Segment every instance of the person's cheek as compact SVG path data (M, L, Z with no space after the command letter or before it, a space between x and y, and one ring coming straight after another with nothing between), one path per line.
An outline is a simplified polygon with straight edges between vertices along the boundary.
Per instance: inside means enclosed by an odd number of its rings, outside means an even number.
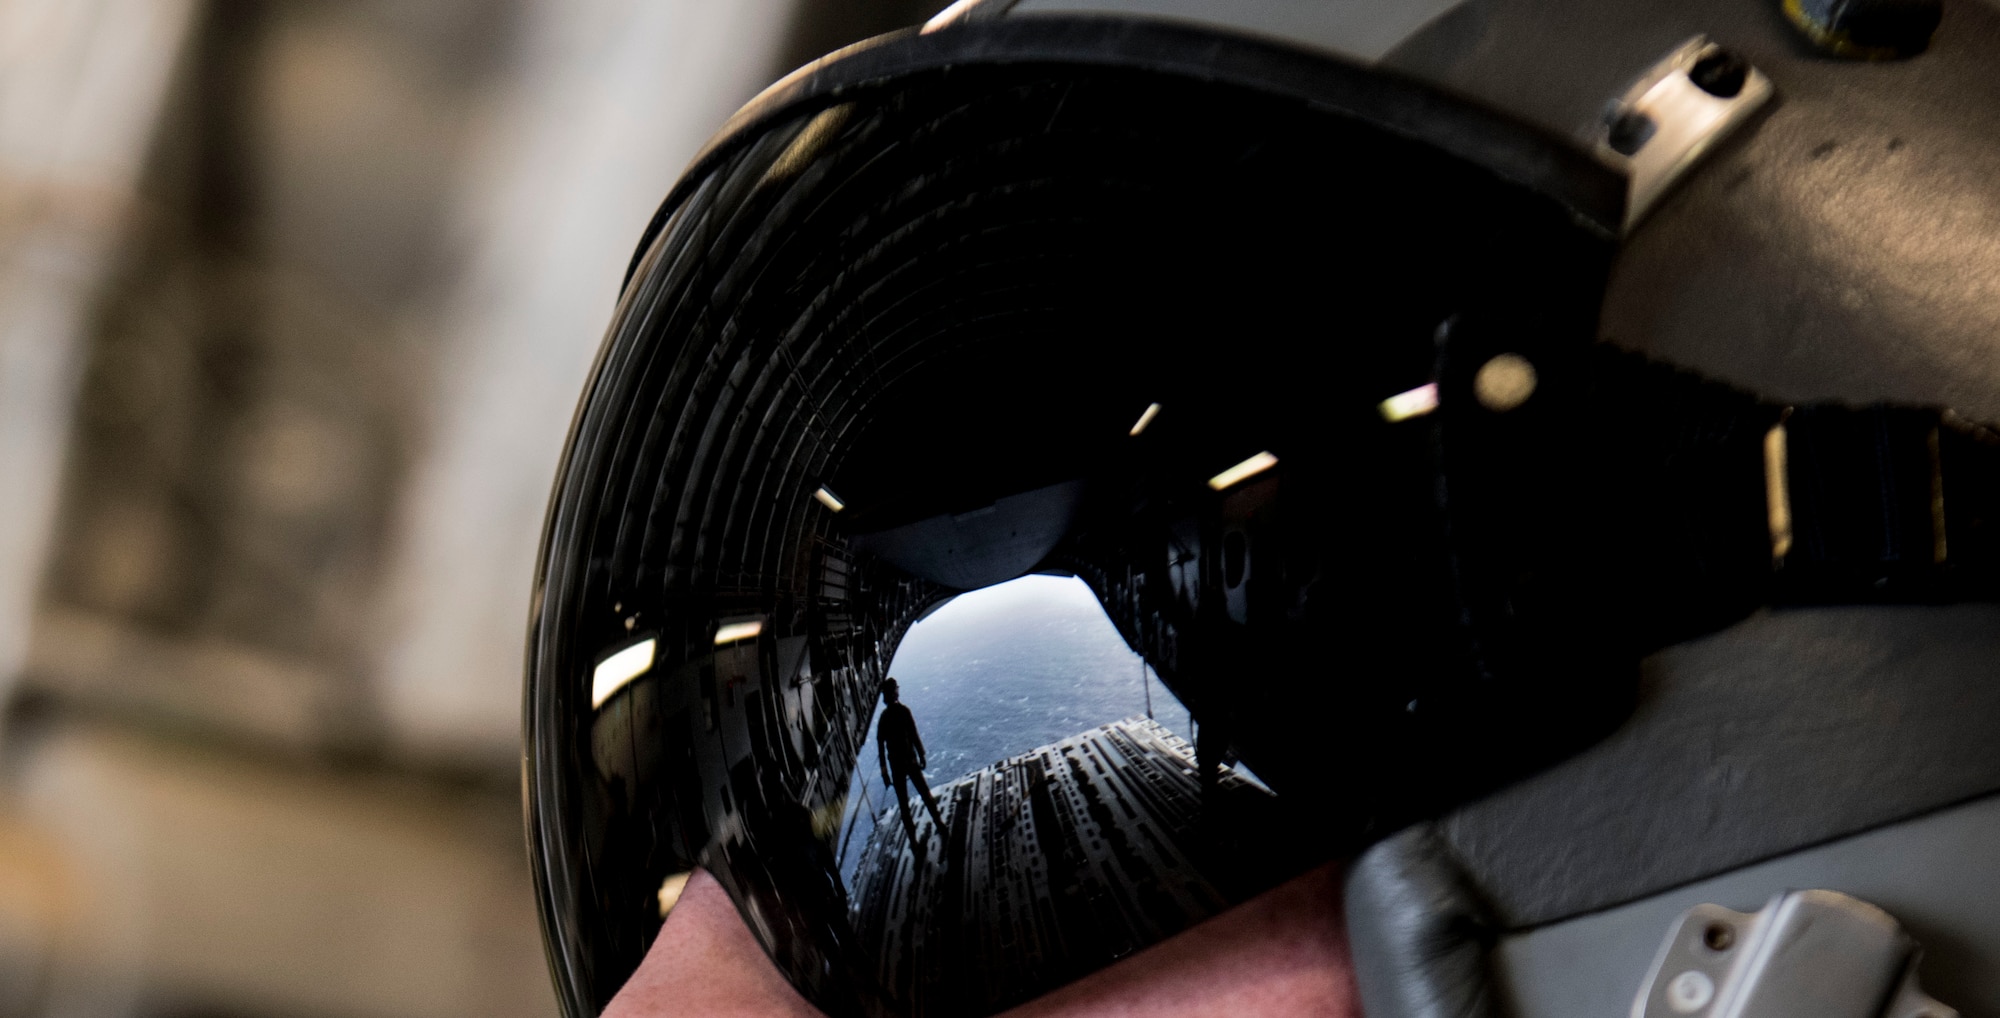
M1344 925L1341 864L1328 863L1088 977L1004 1014L1003 1018L1358 1018L1362 1015Z
M640 966L603 1012L605 1018L824 1018L788 984L762 950L723 889L706 871L696 870Z
M1004 1018L1229 1018L1254 1014L1264 1018L1357 1018L1361 1015L1342 919L1339 865L1329 863L1091 976L1004 1014ZM716 1016L720 1018L805 1018L822 1015L795 992L760 949L721 887L705 871L696 871L640 967L604 1011L604 1018L667 1018L671 1016Z

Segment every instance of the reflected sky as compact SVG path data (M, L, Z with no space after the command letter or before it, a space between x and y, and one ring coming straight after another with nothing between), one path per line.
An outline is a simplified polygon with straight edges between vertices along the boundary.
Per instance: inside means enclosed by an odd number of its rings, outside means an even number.
M1033 575L958 596L909 629L889 668L914 716L928 755L927 778L934 790L977 769L1111 721L1146 714L1148 688L1155 720L1176 734L1192 738L1188 713L1149 672L1142 681L1142 660L1128 648L1087 586L1077 578ZM842 877L849 882L876 816L895 803L894 791L881 785L872 720L850 790L841 839Z

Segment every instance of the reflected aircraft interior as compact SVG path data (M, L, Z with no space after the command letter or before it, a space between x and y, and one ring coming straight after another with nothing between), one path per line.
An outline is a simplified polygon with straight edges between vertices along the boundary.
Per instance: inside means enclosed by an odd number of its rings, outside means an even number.
M937 790L999 761L1104 724L1135 718L1150 719L1190 747L1195 737L1190 715L1125 643L1086 586L1073 577L1035 574L951 598L911 626L890 664L890 675L900 681L903 702L912 708L926 755L925 776ZM850 885L879 816L896 817L895 798L882 792L883 748L877 737L881 713L879 706L848 792L848 807L839 844L842 878Z
M1189 714L1124 643L1086 586L1074 578L1033 575L954 598L912 626L890 666L917 721L942 822L934 823L916 794L889 792L879 718L860 754L838 851L856 943L891 998L913 1010L935 1013L979 1012L1034 995L1183 928L1292 874L1288 840L1272 831L1274 797L1235 760L1211 760L1214 781L1200 779Z
M579 417L550 525L530 657L531 800L552 953L597 1014L642 957L688 870L711 869L786 976L830 1014L987 1014L1098 968L1355 845L1368 834L1586 742L1619 710L1619 682L1564 686L1564 668L1537 669L1537 694L1464 662L1507 662L1511 644L1479 645L1453 544L1390 535L1450 530L1435 484L1435 429L1399 426L1383 400L1459 377L1500 350L1539 351L1590 341L1611 237L1578 209L1618 183L1556 144L1505 135L1525 156L1519 176L1497 174L1332 107L1237 86L1127 69L1051 69L1030 64L921 73L811 104L716 152L648 237ZM1060 730L1023 722L954 771L936 684L913 669L901 688L932 762L940 825L913 792L914 845L873 759L874 720L897 654L922 650L922 628L1024 576L1090 602L1115 641L1125 707ZM1589 659L1594 606L1508 600L1515 627L1545 616L1579 628L1564 651ZM1425 116L1479 145L1495 130L1440 107ZM1027 688L998 673L977 680L996 702ZM1557 477L1556 464L1522 462L1523 477ZM1508 553L1561 564L1533 541Z

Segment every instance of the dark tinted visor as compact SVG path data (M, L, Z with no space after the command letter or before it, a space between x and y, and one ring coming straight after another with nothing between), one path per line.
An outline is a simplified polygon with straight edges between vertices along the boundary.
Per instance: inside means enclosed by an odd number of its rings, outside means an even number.
M1170 30L1050 22L981 34L974 58L948 58L952 39L907 38L804 77L711 150L665 208L635 266L575 428L552 509L528 660L530 836L560 991L571 1015L596 1015L639 963L688 871L711 870L792 984L831 1014L987 1015L1089 973L1359 845L1370 836L1574 746L1601 712L1583 699L1524 711L1461 633L1462 594L1441 545L1432 432L1408 423L1435 405L1441 326L1477 320L1531 345L1588 345L1608 255L1619 181L1551 142L1405 84L1279 50ZM1484 683L1478 709L1434 714L1417 706ZM1505 744L1462 737L1473 721L1509 730Z

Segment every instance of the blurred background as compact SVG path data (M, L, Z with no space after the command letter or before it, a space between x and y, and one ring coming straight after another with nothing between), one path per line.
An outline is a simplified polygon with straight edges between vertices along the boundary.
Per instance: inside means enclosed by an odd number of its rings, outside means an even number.
M535 546L562 439L639 232L688 159L728 113L784 71L840 44L924 20L940 0L0 0L0 1017L514 1016L554 1013L521 839L519 721L522 648Z

